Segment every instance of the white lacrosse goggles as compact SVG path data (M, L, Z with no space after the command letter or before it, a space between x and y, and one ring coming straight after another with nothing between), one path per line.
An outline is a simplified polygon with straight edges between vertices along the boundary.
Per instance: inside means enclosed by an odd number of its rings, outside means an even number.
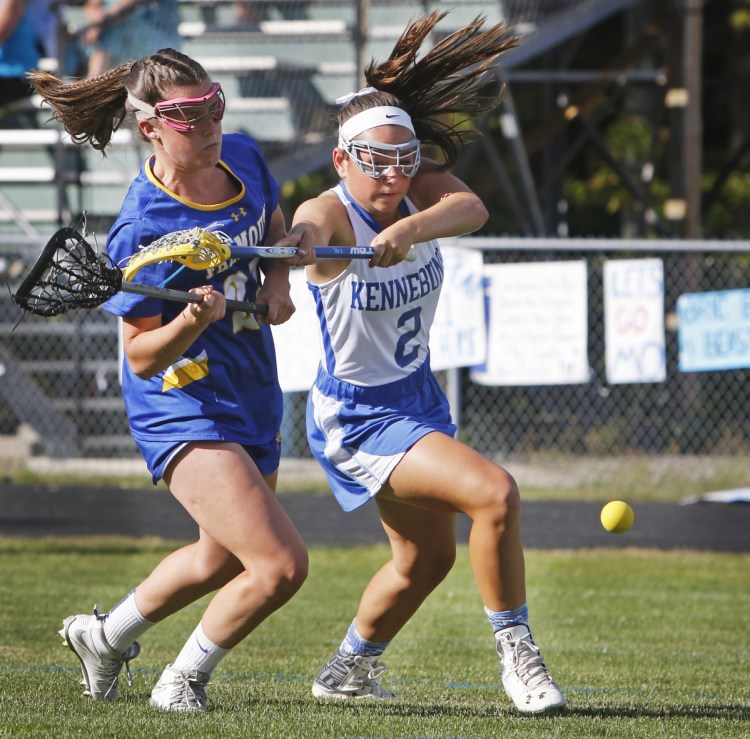
M346 152L364 174L374 179L378 179L385 175L392 167L399 170L404 177L413 178L416 174L421 163L420 140L416 138L401 144L390 144L357 140L351 141L340 135L337 147Z

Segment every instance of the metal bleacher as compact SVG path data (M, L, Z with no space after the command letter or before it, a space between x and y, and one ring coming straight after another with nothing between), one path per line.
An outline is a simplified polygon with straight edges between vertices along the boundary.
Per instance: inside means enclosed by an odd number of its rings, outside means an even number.
M84 210L88 216L89 230L100 249L129 185L149 150L126 126L117 132L105 156L87 146L77 147L50 117L38 98L14 110L0 111L0 311L0 431L14 426L3 417L12 416L34 427L48 456L68 456L76 452L94 456L127 454L133 451L118 386L116 321L104 311L78 313L52 320L28 316L23 321L10 297L11 288L58 227L68 225ZM306 147L319 147L332 135L335 98L357 87L355 52L355 3L338 0L276 0L245 0L247 12L238 20L237 3L224 0L180 0L182 50L200 61L212 77L222 83L228 97L224 131L243 130L259 140L279 181L283 183L320 166L315 158L305 155ZM408 20L429 8L413 0L374 0L371 5L368 53L385 55ZM83 22L80 4L65 6L63 18L74 34ZM460 1L454 4L472 6L474 14L492 4ZM55 60L44 60L45 68L59 74ZM330 144L324 148L326 163L330 156Z
M341 0L180 0L182 50L200 61L212 77L222 82L228 96L224 131L241 130L255 137L264 149L273 171L282 183L310 172L329 156L306 156L307 149L317 150L331 136L335 98L357 87L355 43L358 3ZM0 236L5 238L41 236L84 210L104 224L115 216L126 189L147 153L145 147L130 130L123 128L105 157L89 147L76 147L64 136L37 99L12 115L0 110ZM481 12L494 22L501 17L501 3L464 0L421 2L414 0L370 0L367 54L384 58L409 19L439 6L452 9L445 28L457 27ZM62 18L72 38L84 23L80 2L63 5ZM43 60L46 68L57 72L56 60ZM247 11L238 19L237 6L243 4Z
M116 135L106 157L89 147L77 147L49 118L49 112L33 100L24 109L0 111L0 312L0 435L20 421L30 424L40 433L47 455L68 456L72 449L93 456L134 454L124 415L117 377L117 322L102 310L49 320L28 316L22 323L9 291L57 227L68 225L84 210L100 248L128 187L149 149L125 126ZM434 9L451 10L440 31L455 29L482 13L490 23L502 19L503 7L524 5L525 0L369 0L366 53L357 55L358 2L341 0L180 0L182 50L201 62L213 79L220 81L228 94L224 131L242 130L257 138L279 183L283 184L330 165L335 98L358 87L357 59L384 58L409 19ZM508 55L508 70L604 14L614 12L634 0L533 0L526 5L570 10L565 19L530 29L529 43ZM79 2L62 4L63 17L74 35L83 19ZM44 61L48 68L56 71L55 60Z

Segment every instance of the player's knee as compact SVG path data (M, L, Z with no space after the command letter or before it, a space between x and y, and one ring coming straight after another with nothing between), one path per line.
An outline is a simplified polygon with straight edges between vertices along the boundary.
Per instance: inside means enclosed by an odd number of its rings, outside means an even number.
M497 494L504 509L510 514L516 514L520 513L521 500L519 490L515 479L505 471L498 484Z
M301 587L307 578L308 570L308 558L305 550L297 553L291 553L280 561L275 569L274 574L275 585L274 590L277 599L280 599L285 601L292 597Z
M473 482L474 488L469 494L469 498L473 503L474 511L468 511L474 520L480 517L493 520L495 526L504 528L520 520L521 501L518 487L513 477L502 468L497 467L491 475L478 477Z
M259 593L263 593L267 601L279 604L285 603L299 590L307 578L308 570L308 560L307 553L303 551L297 552L284 552L261 566L253 568L253 574L250 579L249 590L255 597Z
M289 583L290 597L300 589L306 580L309 572L309 558L305 549L295 557L293 566L288 573L287 582Z
M493 493L489 507L490 514L497 522L505 528L520 519L520 512L521 504L520 495L515 479L503 470L503 474L499 476L493 489Z

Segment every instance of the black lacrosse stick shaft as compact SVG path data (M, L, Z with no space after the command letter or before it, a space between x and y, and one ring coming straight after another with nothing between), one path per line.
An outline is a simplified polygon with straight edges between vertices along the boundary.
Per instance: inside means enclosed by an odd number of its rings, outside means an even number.
M122 282L119 289L123 292L137 294L186 303L199 303L203 300L201 296L190 293L162 287L146 285L136 283ZM263 315L267 314L267 305L259 304L231 299L225 299L226 307L233 311L251 313Z

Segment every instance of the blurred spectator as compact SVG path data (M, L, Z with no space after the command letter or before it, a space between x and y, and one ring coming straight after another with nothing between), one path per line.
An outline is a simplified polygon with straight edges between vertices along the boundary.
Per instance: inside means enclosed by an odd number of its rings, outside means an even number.
M37 49L32 21L25 0L0 0L0 105L4 105L32 95L32 89L25 76L26 72L36 68L39 62L39 54Z
M241 2L234 2L233 5L236 23L242 25L248 25L256 23L262 18L263 12L257 8L253 3L239 1Z
M60 5L59 0L28 0L28 10L34 30L36 42L40 55L47 58L57 59L58 41L58 16L57 11Z
M181 45L178 27L179 23L179 0L86 0L84 7L88 24L83 40L87 46L88 58L88 76L95 76L129 59L139 59L167 47L179 50Z
M308 8L309 2L282 3L258 2L251 0L236 0L233 4L235 23L241 26L254 26L263 21L279 17L285 20L300 20L308 18Z

